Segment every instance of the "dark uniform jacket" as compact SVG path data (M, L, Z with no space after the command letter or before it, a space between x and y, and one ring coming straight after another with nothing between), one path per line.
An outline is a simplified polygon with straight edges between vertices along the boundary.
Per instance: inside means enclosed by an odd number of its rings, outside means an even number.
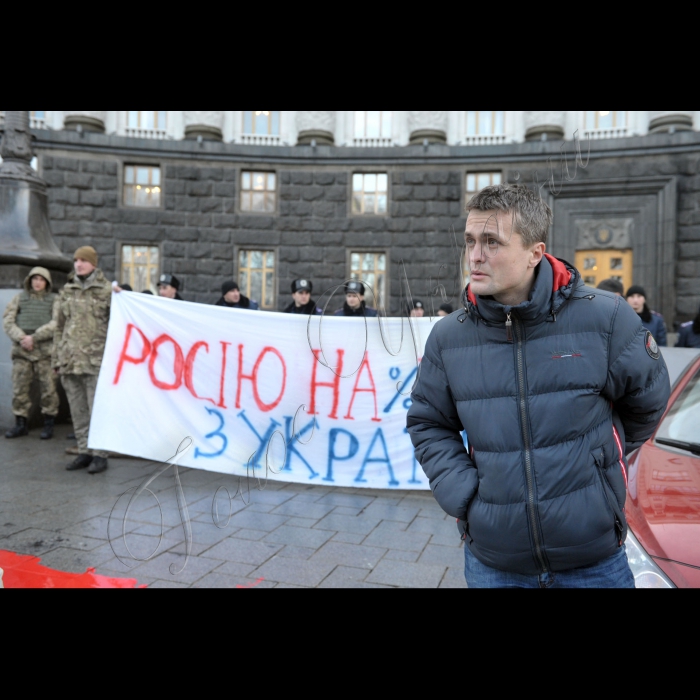
M259 309L257 301L251 300L246 296L241 294L239 301L235 303L231 303L227 302L223 296L214 304L218 306L223 306L229 308L239 308L246 309L255 310Z
M689 321L680 325L678 339L675 347L681 347L700 348L700 333L694 332L693 327L695 322Z
M649 330L656 341L657 345L664 347L667 345L667 332L664 320L661 314L648 308L645 303L643 312L639 316L645 328Z
M614 554L625 540L627 528L624 512L627 472L625 454L651 436L665 409L670 391L668 372L661 354L632 308L617 295L583 286L578 272L568 263L546 255L538 266L529 300L515 307L503 306L491 297L476 297L468 287L463 296L464 312L456 312L435 324L428 338L406 421L418 460L427 475L436 500L447 513L464 521L465 543L479 560L493 568L533 575L590 565ZM460 433L464 428L470 448L466 450ZM512 326L505 326L509 313Z
M334 316L360 317L376 317L378 312L374 309L366 306L364 300L358 308L352 308L345 302L342 308L335 311Z
M298 308L293 300L284 310L284 313L289 313L307 315L323 315L323 310L316 306L316 302L311 298L308 303Z

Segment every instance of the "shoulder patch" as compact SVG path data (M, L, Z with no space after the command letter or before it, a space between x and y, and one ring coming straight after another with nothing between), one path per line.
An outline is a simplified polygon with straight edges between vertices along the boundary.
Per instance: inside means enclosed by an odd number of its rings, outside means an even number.
M658 360L661 354L658 346L651 332L647 330L645 334L645 348L648 355L654 360Z

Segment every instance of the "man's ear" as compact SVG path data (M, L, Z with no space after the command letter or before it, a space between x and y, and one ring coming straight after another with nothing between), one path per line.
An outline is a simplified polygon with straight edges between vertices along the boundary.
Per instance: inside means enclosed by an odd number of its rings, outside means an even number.
M546 249L546 244L543 242L538 242L531 248L531 252L529 264L529 267L533 268L537 266L541 261Z

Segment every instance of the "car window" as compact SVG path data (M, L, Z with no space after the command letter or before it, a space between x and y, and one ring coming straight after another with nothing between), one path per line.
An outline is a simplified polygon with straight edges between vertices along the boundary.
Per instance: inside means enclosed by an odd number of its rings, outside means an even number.
M686 442L697 443L700 439L700 367L692 377L663 420L656 434L656 438L668 438Z

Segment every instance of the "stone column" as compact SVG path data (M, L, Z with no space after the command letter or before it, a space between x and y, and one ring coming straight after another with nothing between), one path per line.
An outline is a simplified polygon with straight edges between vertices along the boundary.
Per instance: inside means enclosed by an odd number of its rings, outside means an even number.
M296 122L298 134L297 141L297 145L309 145L313 140L318 145L334 145L334 133L336 121L336 111L298 111L296 117Z
M447 142L447 111L408 111L408 123L410 136L409 141L409 145L422 145L426 140L430 143L439 143L443 144Z
M201 136L203 140L223 141L223 119L224 115L223 111L184 111L183 114L185 139L197 139Z
M564 130L566 114L565 111L524 111L525 133L525 141L559 140L564 138Z
M105 133L105 111L86 111L80 112L68 111L64 111L64 129L82 131L101 133Z
M649 124L648 129L649 133L662 133L664 132L673 133L677 131L685 131L693 129L693 111L649 111Z

